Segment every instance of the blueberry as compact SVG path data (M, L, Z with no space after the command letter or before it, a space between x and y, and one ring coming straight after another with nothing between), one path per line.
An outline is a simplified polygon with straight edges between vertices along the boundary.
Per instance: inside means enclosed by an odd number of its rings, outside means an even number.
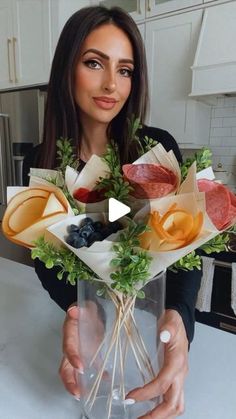
M105 225L101 231L103 238L104 239L111 235L113 232L110 226L108 225L106 225L106 227Z
M120 222L118 221L113 221L115 222L111 222L110 221L109 226L111 229L113 233L115 233L121 229L122 229L122 226Z
M86 239L82 237L78 236L79 237L75 239L72 245L73 247L78 248L76 249L86 246L87 248L88 244L88 243Z
M88 241L88 246L92 245L95 241L102 241L103 239L103 235L99 232L94 232L89 236Z
M86 246L87 248L88 244L87 240L82 237L78 237L78 238L74 240L73 248L74 246L77 250L78 249L81 247Z
M92 224L93 222L93 220L89 217L87 217L83 219L80 224L80 228L81 228L89 224Z
M67 232L70 233L75 232L79 232L79 228L80 229L77 225L73 224L69 225L67 227Z
M93 221L93 226L96 232L101 231L104 225L103 224L101 221L95 221L94 223Z
M78 237L79 239L79 235L78 232L71 232L65 239L66 243L70 244L68 245L74 245L72 244Z
M85 225L81 228L80 229L79 235L84 238L88 238L95 230L92 224L87 224Z

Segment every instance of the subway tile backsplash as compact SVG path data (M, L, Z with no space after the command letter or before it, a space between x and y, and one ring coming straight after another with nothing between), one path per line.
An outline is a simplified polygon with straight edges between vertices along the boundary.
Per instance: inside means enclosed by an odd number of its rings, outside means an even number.
M213 169L216 169L220 162L224 170L230 173L228 183L231 189L236 193L236 97L225 97L219 96L217 99L217 104L213 106L212 105L210 126L209 147L211 148L213 155L212 159L213 161ZM181 150L183 158L194 155L193 154L198 150L186 148Z
M217 105L212 106L209 144L213 154L213 168L216 168L219 163L221 163L224 169L231 173L229 180L229 185L236 191L236 97L223 97L219 96L217 99Z

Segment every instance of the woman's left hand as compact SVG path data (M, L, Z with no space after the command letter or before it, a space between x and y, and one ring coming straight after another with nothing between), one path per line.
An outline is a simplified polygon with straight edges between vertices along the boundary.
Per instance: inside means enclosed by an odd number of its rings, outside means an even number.
M169 309L165 312L161 326L159 331L168 331L170 334L169 342L165 344L164 353L164 359L163 366L156 378L149 383L140 388L132 390L126 397L126 399L133 399L136 401L150 400L158 396L162 396L163 400L156 408L138 419L172 419L184 413L184 383L188 370L188 342L183 322L181 317L177 311Z

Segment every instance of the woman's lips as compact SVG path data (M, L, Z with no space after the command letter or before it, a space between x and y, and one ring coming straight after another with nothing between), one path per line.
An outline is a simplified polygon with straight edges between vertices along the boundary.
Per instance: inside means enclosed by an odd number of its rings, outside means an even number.
M97 106L105 110L109 110L113 109L116 104L117 101L110 98L97 97L93 97L93 99Z

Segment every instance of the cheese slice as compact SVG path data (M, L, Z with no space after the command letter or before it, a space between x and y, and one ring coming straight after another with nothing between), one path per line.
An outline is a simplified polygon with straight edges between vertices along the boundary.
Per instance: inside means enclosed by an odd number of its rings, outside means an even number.
M9 228L15 232L16 234L25 229L30 225L35 223L41 216L41 215L44 210L47 200L45 197L37 197L33 196L35 197L30 198L23 202L16 208L14 212L9 219Z
M38 188L32 188L22 191L11 198L9 202L2 221L2 228L3 232L7 237L14 235L17 230L17 232L22 231L22 222L25 226L30 225L28 218L28 216L33 218L35 220L38 218L37 209L29 211L29 203L28 206L28 214L21 210L24 209L19 207L26 202L36 198L43 198L47 199L50 192L42 190ZM15 220L15 212L19 213L16 218ZM40 211L42 211L42 206L40 206ZM47 203L44 201L44 205ZM22 216L24 212L24 217ZM36 213L36 216L33 214Z
M41 216L44 217L48 216L48 215L57 213L61 212L65 212L65 208L57 198L53 192L52 192L49 197L45 206L43 212Z
M40 237L44 235L46 228L62 220L68 216L68 214L66 213L57 213L57 214L46 217L37 222L18 234L11 238L11 240L17 243L26 247L34 247L34 246L33 242Z

